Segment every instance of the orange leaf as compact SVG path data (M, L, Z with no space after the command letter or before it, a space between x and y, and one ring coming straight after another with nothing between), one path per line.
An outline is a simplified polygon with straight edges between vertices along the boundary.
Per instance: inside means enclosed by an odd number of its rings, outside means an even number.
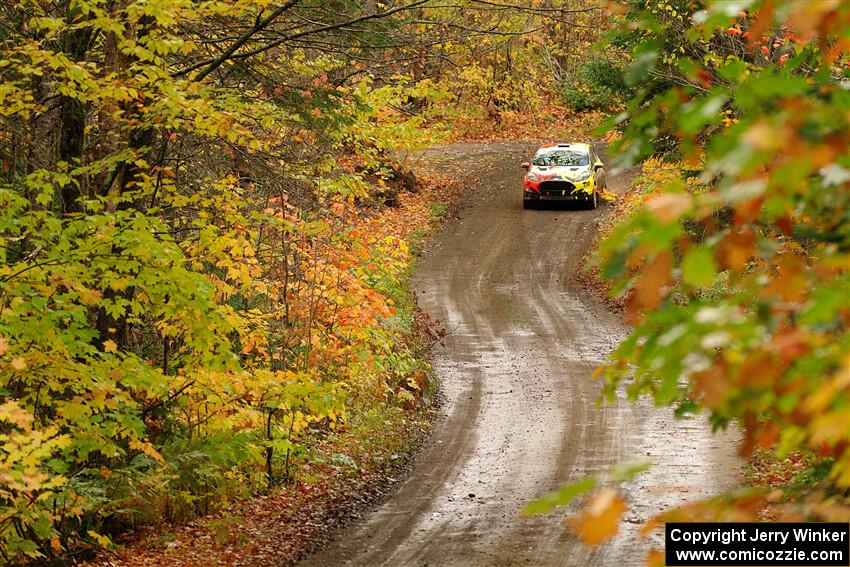
M755 45L758 38L773 26L774 12L773 0L766 0L761 7L755 14L755 18L749 18L749 29L751 36L749 40L751 45Z
M738 370L737 379L741 385L753 387L762 387L767 385L773 381L777 368L773 354L763 350L756 350L749 355L741 364Z
M693 375L693 379L696 390L702 394L705 405L709 408L718 408L723 402L730 387L726 374L725 364L721 363L716 363L704 371L698 372Z
M644 563L649 567L663 567L666 565L665 560L665 554L663 550L653 549L648 552Z
M754 254L754 250L756 238L752 230L748 227L742 227L726 235L720 243L718 250L718 260L723 267L737 271L744 268Z
M821 29L825 19L833 16L833 12L837 9L842 0L822 0L819 2L807 2L795 8L788 19L789 26L800 36L804 38L809 38L817 31Z
M638 533L640 537L644 538L650 535L655 531L663 527L663 519L659 516L654 516L647 521L639 528Z
M784 216L776 219L773 223L782 231L785 236L791 236L793 232L793 222L788 216Z
M760 426L756 417L751 413L746 413L743 418L744 437L739 448L738 454L742 457L747 458L752 454Z
M756 441L759 447L766 449L773 447L779 439L780 430L779 425L775 422L768 422L759 433Z
M593 498L588 506L580 516L569 519L567 523L576 531L585 543L590 546L595 546L616 534L618 530L619 519L628 507L614 489L606 488L601 491Z
M685 213L691 209L693 202L692 198L689 194L667 193L652 198L647 204L647 210L658 220L664 224L669 224L675 221Z
M644 269L635 282L635 298L641 308L646 309L653 309L659 306L664 295L664 289L666 285L670 280L670 271L672 267L672 257L670 253L666 251L657 255Z

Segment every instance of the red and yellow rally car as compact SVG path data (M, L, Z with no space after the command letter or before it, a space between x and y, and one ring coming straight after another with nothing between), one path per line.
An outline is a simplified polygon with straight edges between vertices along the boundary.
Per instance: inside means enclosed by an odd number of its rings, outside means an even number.
M527 172L524 179L523 196L523 207L529 209L540 203L574 201L586 204L589 208L594 209L598 206L601 193L606 187L604 166L595 149L588 143L560 143L541 147L536 153L531 162L525 162L521 165Z

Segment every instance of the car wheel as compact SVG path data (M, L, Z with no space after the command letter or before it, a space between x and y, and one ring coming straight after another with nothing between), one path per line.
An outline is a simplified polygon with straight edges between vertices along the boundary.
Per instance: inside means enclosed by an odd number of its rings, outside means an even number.
M534 208L533 205L535 204L530 200L523 199L523 209L527 209L526 210Z

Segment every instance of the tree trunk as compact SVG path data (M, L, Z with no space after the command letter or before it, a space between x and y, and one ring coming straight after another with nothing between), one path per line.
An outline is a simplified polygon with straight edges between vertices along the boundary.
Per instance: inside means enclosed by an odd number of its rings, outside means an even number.
M113 315L103 308L99 308L96 319L96 327L98 331L97 345L102 349L106 340L114 342L119 350L125 349L129 340L129 328L127 314ZM113 196L117 198L125 195L130 188L130 184L143 173L135 158L119 163L107 182L101 185L99 194L104 197ZM129 72L133 59L120 52L118 38L111 34L104 42L104 57L106 69L116 72L119 76ZM127 143L128 149L140 152L151 147L155 138L155 130L147 125L131 129ZM134 286L125 290L119 291L108 289L104 291L104 298L109 300L122 299L130 301L135 293ZM136 31L138 38L147 35L154 21L151 17L140 18L137 30L127 30L127 34ZM143 200L130 201L122 199L116 207L117 211L143 208ZM127 103L124 108L128 115L136 115L138 123L143 123L143 118L132 103ZM116 248L112 251L117 254L122 251Z
M83 104L77 99L67 96L60 96L59 101L59 115L58 160L69 164L73 168L83 163L85 141L86 110ZM88 51L91 39L91 31L85 28L67 30L60 39L60 49L74 61L83 61ZM82 179L76 183L69 183L62 187L61 192L63 211L67 213L78 212L82 211L80 199L82 197L81 188L86 186ZM68 11L68 22L71 23L76 11Z

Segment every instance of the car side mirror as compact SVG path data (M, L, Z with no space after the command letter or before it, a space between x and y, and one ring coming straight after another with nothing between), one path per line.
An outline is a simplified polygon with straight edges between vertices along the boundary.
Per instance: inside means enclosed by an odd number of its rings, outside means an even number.
M529 162L525 162L521 163L521 165L522 168L528 170L531 168L531 163Z

